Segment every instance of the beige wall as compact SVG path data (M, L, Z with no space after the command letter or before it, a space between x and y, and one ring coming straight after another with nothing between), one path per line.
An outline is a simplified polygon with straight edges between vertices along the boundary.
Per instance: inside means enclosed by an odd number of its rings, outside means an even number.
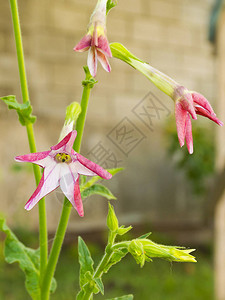
M170 178L164 173L171 172L172 167L165 157L165 145L161 133L163 124L168 118L169 111L173 114L173 102L159 91L146 79L122 62L111 59L112 71L109 75L99 66L97 77L98 83L92 94L90 102L82 153L92 158L90 151L100 140L106 149L117 155L122 165L127 165L127 171L114 179L111 185L115 194L120 195L117 207L121 214L122 220L126 221L126 212L129 211L130 220L138 222L145 214L145 220L168 216L168 210L175 209L179 218L191 217L185 213L189 207L187 201L180 203L180 198L187 199L182 188L176 187L180 179L174 175ZM73 48L85 32L95 1L83 0L47 1L41 0L37 1L20 0L19 2L30 95L35 115L39 116L35 126L38 151L47 149L57 141L62 124L66 105L75 100L80 101L82 91L81 82L84 77L82 67L86 62L86 54L74 53ZM197 90L202 93L213 103L217 98L216 71L214 49L207 40L208 22L213 0L118 0L118 6L111 11L108 17L108 41L118 41L127 46L132 52L166 73L191 90ZM1 152L0 179L1 198L0 209L10 218L10 222L22 224L25 216L33 229L37 224L37 207L28 213L22 208L34 188L34 181L31 174L24 172L12 173L13 156L29 152L25 129L20 127L14 112L6 110L4 104L0 103ZM9 5L7 1L0 1L0 95L15 94L20 101L19 81L10 15ZM126 156L106 136L125 116L147 137ZM153 126L153 131L149 130L131 110L151 91L166 106L159 119ZM72 215L71 228L86 228L94 219L96 226L105 221L106 200L90 200L85 205L86 218L79 222L75 212ZM50 228L54 228L61 205L58 193L48 197L47 202ZM198 215L189 210L192 218L197 222ZM159 210L160 204L164 208Z

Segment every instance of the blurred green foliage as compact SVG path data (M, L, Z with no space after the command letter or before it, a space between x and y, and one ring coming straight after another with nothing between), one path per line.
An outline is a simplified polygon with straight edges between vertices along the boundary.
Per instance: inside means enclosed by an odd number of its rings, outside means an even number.
M212 260L211 255L196 253L198 262L197 264L187 263L183 264L177 263L170 263L166 261L154 259L152 263L147 264L141 269L129 254L120 264L113 266L109 273L104 275L105 295L103 296L99 295L95 296L96 300L105 299L132 293L137 300L141 299L146 300L150 299L161 300L191 300L195 299L202 300L213 300L213 277ZM63 247L62 252L55 275L58 285L56 292L51 296L51 300L74 300L76 294L79 290L79 270L77 245L74 244L77 242L77 237L73 236L71 242L67 238L67 245ZM4 262L3 253L3 242L0 242L0 299L17 300L29 300L30 298L25 290L24 283L24 275L16 264L9 265ZM104 249L93 243L87 243L96 264L101 259ZM23 239L28 239L28 243L32 248L34 241L33 234L22 232L18 233L19 239L25 233Z
M191 156L188 152L186 145L180 148L178 140L176 128L174 119L170 119L166 127L166 133L168 140L168 156L174 160L176 167L182 170L185 174L191 185L192 189L195 194L200 195L207 193L207 183L210 176L214 173L215 167L215 144L213 127L205 127L198 122L192 121L192 128L194 148L194 152Z

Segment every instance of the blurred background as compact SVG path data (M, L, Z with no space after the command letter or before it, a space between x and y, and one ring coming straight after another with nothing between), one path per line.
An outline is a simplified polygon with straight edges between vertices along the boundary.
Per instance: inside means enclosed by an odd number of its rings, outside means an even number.
M121 224L134 226L133 236L153 230L152 239L159 243L171 243L197 248L196 256L199 262L195 265L171 265L166 262L154 262L140 270L131 259L120 264L106 277L108 297L133 292L137 299L212 299L225 300L225 294L225 230L224 217L225 213L224 186L224 156L225 152L224 129L200 117L197 122L193 122L194 154L190 156L185 148L180 149L177 137L174 116L174 103L138 72L116 59L111 59L112 72L108 74L99 66L97 77L98 83L92 91L81 153L85 156L106 168L125 167L124 171L115 176L107 185L118 199L113 203ZM110 11L107 20L108 41L122 43L135 55L150 63L154 67L167 74L190 90L202 93L210 102L221 120L225 122L225 14L222 0L119 0L117 7ZM19 6L30 95L34 114L39 118L34 125L38 151L44 151L57 142L64 121L65 107L73 101L80 101L82 90L81 81L85 78L82 66L86 64L87 53L74 53L73 48L84 34L96 1L90 0L37 1L19 0ZM1 194L0 209L10 226L16 230L19 237L33 246L38 245L38 207L28 213L23 207L35 188L31 165L14 164L13 156L30 153L25 128L21 127L14 111L8 111L5 105L0 102L1 153L0 160L0 184ZM75 210L72 212L62 258L56 274L59 279L59 287L52 299L73 299L78 287L75 277L78 273L75 242L79 233L88 241L97 260L102 251L106 237L105 232L107 201L98 197L90 197L84 201L85 217L80 219ZM0 86L1 96L14 94L20 102L21 96L12 24L8 1L0 1ZM23 292L23 274L13 266L5 266L1 255L2 266L0 296L5 299L30 299ZM64 199L59 189L46 198L49 234L53 237ZM10 283L17 281L16 290L12 292Z

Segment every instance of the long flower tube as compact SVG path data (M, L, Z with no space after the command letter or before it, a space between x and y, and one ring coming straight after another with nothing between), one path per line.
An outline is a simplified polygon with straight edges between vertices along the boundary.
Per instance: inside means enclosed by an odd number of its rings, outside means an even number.
M178 135L178 139L181 147L184 145L185 141L189 152L191 155L193 152L193 142L192 131L191 116L195 121L197 118L197 114L208 118L219 125L223 127L223 124L217 117L212 108L210 104L204 96L197 92L193 91L189 91L188 89L181 85L165 74L154 68L147 63L141 60L128 51L124 46L118 43L111 43L110 46L112 53L113 57L117 58L127 63L134 68L139 71L144 75L158 88L166 94L172 98L175 104L175 114L177 131Z

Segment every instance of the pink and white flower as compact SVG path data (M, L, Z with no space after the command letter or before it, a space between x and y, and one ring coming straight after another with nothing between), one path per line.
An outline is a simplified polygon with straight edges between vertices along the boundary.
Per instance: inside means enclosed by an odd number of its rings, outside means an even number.
M74 48L74 51L80 52L89 51L88 54L87 64L89 69L92 76L95 77L97 72L97 60L99 60L102 66L107 72L111 72L111 68L107 58L112 58L112 55L107 38L106 33L106 10L107 0L99 0L93 13L91 17L90 22L87 33Z
M56 145L51 147L49 151L34 153L15 157L15 160L19 162L30 162L38 165L44 168L43 174L38 186L26 204L24 209L31 210L38 202L38 201L55 189L60 186L61 190L77 211L80 216L84 215L82 202L79 185L79 175L93 176L97 175L105 179L109 179L113 176L101 167L73 150L73 146L77 133L75 130L70 132L67 136Z
M216 123L221 126L223 126L223 124L216 116L211 106L205 97L199 93L195 92L191 92L182 86L178 86L175 90L174 94L175 108L175 114L177 130L179 142L181 147L183 146L186 139L186 143L189 153L192 154L193 152L193 144L192 131L191 116L195 121L197 118L197 114L208 118Z

